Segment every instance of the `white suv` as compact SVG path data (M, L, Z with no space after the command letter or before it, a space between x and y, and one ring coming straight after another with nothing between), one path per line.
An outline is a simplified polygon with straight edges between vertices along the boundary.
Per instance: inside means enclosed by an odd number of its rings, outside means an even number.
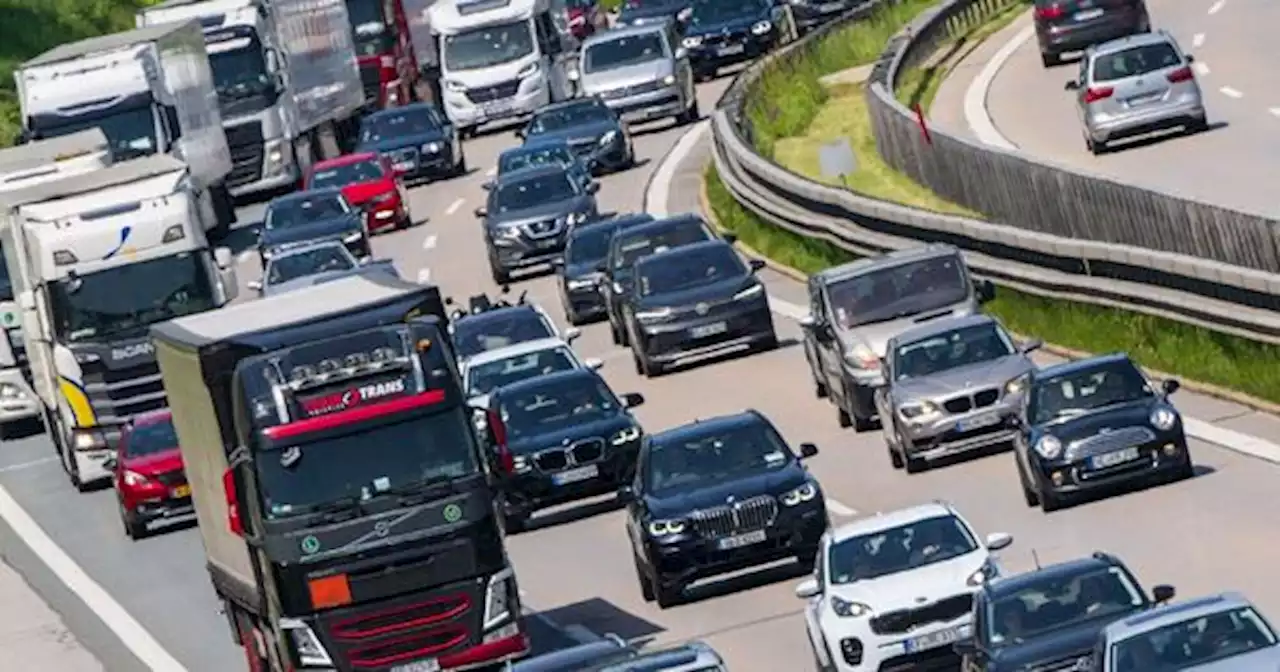
M819 671L830 672L924 667L957 659L951 644L970 635L972 594L986 581L1000 574L998 564L991 552L1011 545L1012 537L1006 534L990 534L981 542L971 526L950 504L937 502L856 520L826 533L821 542L813 576L796 587L797 596L808 601L805 609L806 627Z

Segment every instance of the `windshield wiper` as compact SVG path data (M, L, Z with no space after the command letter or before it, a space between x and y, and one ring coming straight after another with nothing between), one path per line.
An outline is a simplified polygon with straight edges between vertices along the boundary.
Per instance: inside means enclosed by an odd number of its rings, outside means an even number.
M404 506L412 506L458 492L454 477L443 475L436 475L383 491L379 494L399 497L398 503Z
M332 523L347 521L364 514L360 504L361 500L358 496L346 496L312 506L312 513L318 514L322 521Z

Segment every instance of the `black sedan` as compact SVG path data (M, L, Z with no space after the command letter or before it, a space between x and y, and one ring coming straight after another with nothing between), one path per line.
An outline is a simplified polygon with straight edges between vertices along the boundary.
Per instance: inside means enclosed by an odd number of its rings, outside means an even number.
M279 249L330 240L342 242L357 259L371 258L370 237L364 212L348 204L340 189L329 188L299 192L274 199L267 205L262 226L258 233L258 249L264 267L273 253Z
M767 292L755 273L765 267L763 261L751 260L749 265L743 263L729 243L717 240L693 244L641 258L635 265L633 285L624 320L637 372L648 377L660 375L676 361L739 348L770 350L778 345Z
M756 58L793 39L796 33L796 28L786 4L767 0L694 0L688 25L683 42L697 79L713 78L720 68Z
M624 308L631 294L633 265L637 260L658 250L673 249L684 245L716 239L716 234L702 218L694 214L682 214L615 232L612 237L606 257L597 269L603 276L605 304L613 342L618 345L629 344L624 326ZM736 238L731 234L726 234L723 239L732 243Z
M408 184L437 178L459 176L467 172L466 160L460 139L449 121L429 103L416 103L380 111L365 117L361 122L357 151L377 153L386 158L399 178Z
M803 0L803 1L791 3L791 11L798 30L802 32L806 32L834 20L849 11L866 3L868 0Z
M1090 493L1122 485L1186 479L1194 474L1181 417L1168 398L1179 386L1177 381L1167 380L1157 389L1126 354L1113 354L1052 366L1033 372L1028 380L1022 433L1015 445L1021 485L1027 504L1050 512Z
M526 142L542 143L551 140L561 140L568 144L577 156L590 166L595 173L614 172L632 167L635 163L635 154L630 134L615 112L602 101L595 97L573 99L543 107L536 111L526 127L515 132L516 136Z
M688 18L688 12L692 0L628 0L620 7L617 19L617 26L636 26L656 24L660 24L673 20L682 22Z
M565 166L549 165L515 172L495 182L488 192L487 205L476 209L475 215L483 220L489 264L494 282L501 285L509 283L513 271L562 261L569 230L599 216L596 195L600 183L592 182L584 188Z
M824 496L816 480L800 462L819 453L816 445L801 444L798 458L770 421L758 412L751 410L735 415L702 420L650 436L641 451L640 470L634 485L620 494L629 500L627 526L643 598L665 608L674 604L691 582L793 557L807 565L814 561L821 537L829 526Z
M648 213L634 213L601 220L578 226L571 230L563 262L557 265L560 272L560 294L566 317L570 324L579 325L605 315L607 307L604 294L609 289L604 283L604 273L599 269L608 253L610 243L616 232L655 221Z
M523 531L531 515L538 510L570 502L613 493L633 478L644 432L629 410L645 402L640 394L615 395L600 376L587 368L543 375L499 388L491 393L482 409L488 416L488 440L495 473L503 494L503 509L508 533Z

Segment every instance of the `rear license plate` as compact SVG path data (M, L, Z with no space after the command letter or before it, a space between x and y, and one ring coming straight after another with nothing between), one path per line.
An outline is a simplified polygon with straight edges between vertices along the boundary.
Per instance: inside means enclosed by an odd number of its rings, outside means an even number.
M178 486L172 489L171 496L176 499L185 498L191 496L191 489L189 485L181 485L183 486Z
M1080 21L1087 21L1101 16L1104 12L1104 10L1100 8L1077 12L1074 16L1075 20Z
M840 11L844 9L844 4L839 2L834 3L830 3L819 5L819 11L825 14Z
M904 644L905 650L909 653L924 651L944 646L951 644L968 635L969 628L965 625L942 630L906 640Z
M727 323L723 322L716 322L718 323L709 324L691 328L689 331L691 338L703 338L724 333L727 331Z
M760 530L721 539L717 543L719 550L728 550L740 548L764 542L767 538L767 533L763 530Z
M745 50L745 45L737 44L721 47L718 49L717 53L722 56L734 55L743 53Z
M1159 101L1162 97L1163 94L1158 93L1128 98L1127 102L1130 106L1146 104Z
M1090 458L1090 467L1094 469L1103 469L1135 460L1139 458L1139 450L1136 446L1094 456Z
M441 669L439 662L433 658L428 660L418 661L392 667L390 672L439 672Z
M404 161L393 164L394 169L401 172L413 170L416 167L416 163L413 161Z
M599 475L599 469L597 465L589 465L553 474L552 479L553 483L557 485L563 485L588 480L595 478Z
M965 419L957 422L956 427L958 431L968 431L992 426L1000 423L1000 416L996 414L987 414Z

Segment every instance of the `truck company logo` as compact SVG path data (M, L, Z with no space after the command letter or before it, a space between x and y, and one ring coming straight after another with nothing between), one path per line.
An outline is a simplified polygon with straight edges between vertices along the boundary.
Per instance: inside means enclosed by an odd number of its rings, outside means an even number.
M144 342L115 348L111 350L111 358L114 360L124 360L144 356L148 356L154 354L154 346L149 342Z
M404 379L397 379L361 386L311 399L300 402L304 411L310 416L317 416L344 410L358 406L363 403L385 397L404 393L407 389Z
M321 544L318 538L314 536L307 536L301 540L301 550L308 555L312 555L319 551L321 547Z
M450 504L445 506L442 512L444 520L448 523L456 523L462 518L463 514L461 507L456 504Z

